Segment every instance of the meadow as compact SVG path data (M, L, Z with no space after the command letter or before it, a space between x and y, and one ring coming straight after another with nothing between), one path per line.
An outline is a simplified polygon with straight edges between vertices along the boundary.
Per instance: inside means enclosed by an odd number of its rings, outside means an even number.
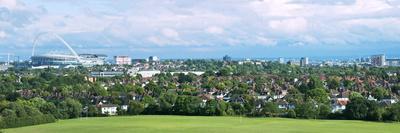
M6 133L108 133L112 132L119 133L174 133L178 132L187 133L256 133L254 132L263 133L343 133L398 133L400 130L400 123L385 123L358 121L336 120L306 120L277 118L257 118L235 117L213 117L191 116L128 116L124 117L109 117L87 118L83 118L68 120L61 120L55 123L9 129L2 130Z

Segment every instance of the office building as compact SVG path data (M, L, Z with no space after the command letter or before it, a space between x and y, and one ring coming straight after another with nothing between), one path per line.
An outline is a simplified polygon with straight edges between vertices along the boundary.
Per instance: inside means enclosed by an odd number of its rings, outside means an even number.
M309 65L309 58L307 57L302 57L300 61L300 65L301 67L305 67Z
M381 55L375 55L371 56L371 64L372 66L376 66L380 67L381 66L385 66L386 64L386 58L384 54L379 54Z
M114 56L115 64L120 65L131 65L132 60L131 59L129 56Z
M150 56L148 59L149 62L159 62L161 60L156 56Z

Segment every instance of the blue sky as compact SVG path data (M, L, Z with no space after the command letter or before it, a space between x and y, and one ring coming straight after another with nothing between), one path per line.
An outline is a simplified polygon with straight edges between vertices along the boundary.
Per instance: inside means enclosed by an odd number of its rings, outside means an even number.
M387 55L400 56L400 0L200 0L82 0L0 0L0 53L6 53L10 52L22 56L30 56L33 42L39 34L50 33L55 33L60 35L75 48L78 53L103 53L110 56L117 55L129 55L135 58L142 58L152 55L157 55L163 58L214 58L221 57L226 54L239 58L254 57L292 57L309 56L313 57L322 56L364 56L372 54L386 53ZM50 36L41 36L38 42L38 52L47 52L57 50L67 50L62 44Z

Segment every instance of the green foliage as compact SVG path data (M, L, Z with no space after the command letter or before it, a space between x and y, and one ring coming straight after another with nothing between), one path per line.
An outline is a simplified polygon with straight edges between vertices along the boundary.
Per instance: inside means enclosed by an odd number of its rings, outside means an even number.
M200 98L199 97L189 96L181 95L183 96L178 96L174 107L173 108L173 113L179 115L198 115L200 111L200 103L202 102Z
M318 110L317 105L312 102L307 102L297 105L295 110L296 114L297 117L307 119L314 119L318 118L318 112L319 114Z
M265 104L262 110L263 115L267 117L274 117L279 116L280 111L277 104L272 102L269 102L265 103Z
M377 88L375 88L372 92L372 96L373 96L379 100L383 99L387 96L389 95L388 89L387 91L385 88L379 87Z
M317 88L313 89L309 91L307 92L309 93L307 93L309 97L315 100L316 102L321 103L329 103L329 96L325 89L320 88Z
M205 108L205 112L203 112L207 115L216 116L223 116L227 114L226 112L228 108L228 104L221 100L211 100L207 102Z
M400 122L400 103L396 103L398 104L395 104L389 107L385 113L384 112L384 116L383 114L385 120L395 121Z
M141 114L144 110L145 109L144 104L141 103L136 101L131 101L133 102L129 102L131 103L129 104L127 113L131 115L137 115Z
M366 120L379 121L383 120L383 116L384 112L383 108L379 107L379 105L374 101L368 101L368 100L364 98L357 97L350 100L352 101L346 106L346 110L344 110L344 115L345 115L347 119Z
M363 98L363 97L360 93L356 92L352 92L349 97L349 99Z
M81 115L82 111L82 106L80 102L76 100L69 98L68 98L63 101L59 103L57 108L60 110L60 116L57 117L63 119L73 118L77 118Z
M324 119L329 118L327 117L331 114L331 110L332 110L330 105L324 104L319 104L318 107L318 112L319 118Z
M290 118L296 118L297 116L295 110L291 109L290 108L287 112L287 117Z

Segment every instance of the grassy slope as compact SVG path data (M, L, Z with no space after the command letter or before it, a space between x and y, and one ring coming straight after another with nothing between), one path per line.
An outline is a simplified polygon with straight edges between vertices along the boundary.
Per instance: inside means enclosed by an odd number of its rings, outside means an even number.
M4 130L5 133L108 133L112 132L127 133L137 132L138 133L171 133L175 132L196 133L219 133L223 132L232 133L260 132L277 133L358 133L400 133L400 124L380 123L356 121L344 121L322 120L299 120L275 118L251 118L229 117L200 117L178 116L134 116L132 117L115 117L93 118L83 118L79 119L59 121L56 123L11 129Z

